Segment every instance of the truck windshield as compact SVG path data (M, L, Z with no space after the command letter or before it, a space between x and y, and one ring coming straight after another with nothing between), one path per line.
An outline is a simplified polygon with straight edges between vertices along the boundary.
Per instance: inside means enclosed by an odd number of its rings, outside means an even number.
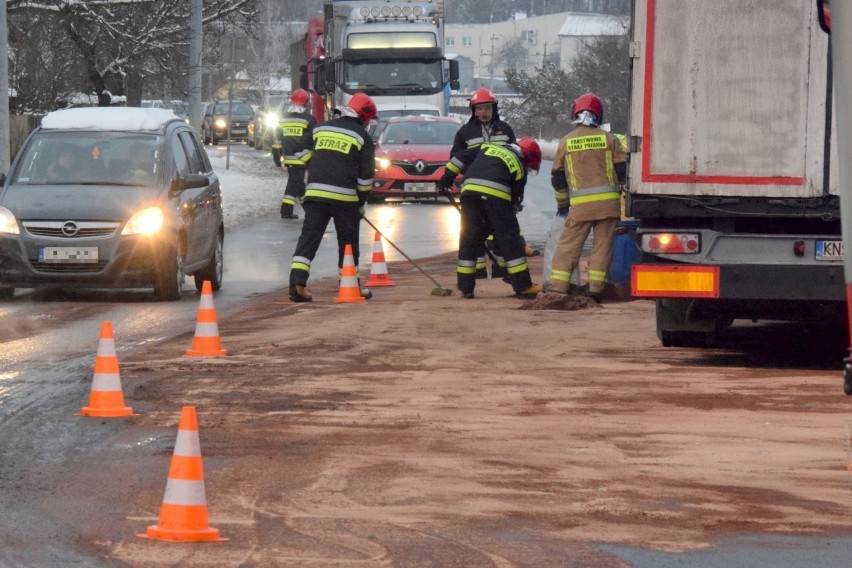
M345 62L343 83L344 91L351 93L358 91L363 91L371 95L434 94L443 91L441 60L437 60L433 62L409 61L379 61L372 60L363 62L355 61Z
M351 49L376 49L399 48L428 48L437 46L437 38L435 34L431 32L383 32L379 33L353 33L347 36L347 47Z

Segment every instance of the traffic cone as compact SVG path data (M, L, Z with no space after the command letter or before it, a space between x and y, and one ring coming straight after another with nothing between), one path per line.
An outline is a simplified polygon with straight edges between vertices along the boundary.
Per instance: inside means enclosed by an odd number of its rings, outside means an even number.
M394 286L395 282L390 279L384 254L382 244L380 232L375 233L370 271L370 277L366 283L366 286Z
M220 531L209 526L196 412L195 406L183 406L181 415L178 432L164 496L157 525L148 526L145 534L139 534L140 537L175 542L211 542L229 540L220 536Z
M220 356L227 355L227 350L222 349L218 329L216 313L213 300L211 281L205 280L202 287L194 340L192 348L186 351L187 356Z
M103 321L101 325L100 336L97 353L95 360L93 381L89 398L89 406L81 408L79 415L90 417L121 417L133 415L132 408L125 406L120 379L118 360L116 354L112 324L108 321Z
M334 303L354 303L367 301L361 294L361 293L351 245L346 243L344 253L344 259L340 277L339 291L338 296L334 299Z

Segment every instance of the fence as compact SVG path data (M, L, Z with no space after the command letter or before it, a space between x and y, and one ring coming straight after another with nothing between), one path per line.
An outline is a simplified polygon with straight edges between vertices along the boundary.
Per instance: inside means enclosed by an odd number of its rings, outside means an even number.
M11 115L9 127L10 157L13 160L18 151L32 130L36 128L40 122L40 117L29 115Z

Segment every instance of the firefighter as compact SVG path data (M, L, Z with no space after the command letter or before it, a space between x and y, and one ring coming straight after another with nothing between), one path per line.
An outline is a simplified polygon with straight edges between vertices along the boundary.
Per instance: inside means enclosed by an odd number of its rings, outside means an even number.
M471 148L456 156L462 164L469 162L461 189L461 225L457 271L458 287L465 299L473 299L476 276L476 266L483 242L490 228L498 249L503 253L507 278L518 298L531 299L543 290L542 286L532 282L516 213L523 200L528 171L537 171L541 163L541 150L534 139L525 136L516 144L503 145L484 143L477 148Z
M461 153L471 148L478 148L482 143L507 144L518 142L510 125L499 118L497 99L489 89L482 87L475 91L469 102L471 117L467 123L460 128L455 137L449 161L446 165L446 170L439 183L439 188L447 188L451 186L456 176L463 173L464 165L460 158ZM494 246L493 237L488 230L485 244L498 262L498 266L492 266L492 277L505 277L505 266L498 247ZM477 278L487 278L485 249L483 249L477 261ZM525 250L529 256L535 256L540 252L527 246L524 242Z
M367 196L372 187L375 164L374 144L366 129L367 124L377 116L376 106L369 96L360 92L353 95L339 116L314 128L312 155L308 169L308 179L303 204L305 215L303 226L292 260L289 281L289 298L295 302L311 302L313 297L306 288L312 262L329 221L334 220L339 252L338 267L342 268L346 244L351 245L355 266L359 261L359 224L364 212ZM369 299L371 295L368 290L362 290L362 296Z
M571 273L579 263L584 243L592 231L593 243L588 265L588 284L583 294L599 302L606 282L607 270L611 262L615 231L621 215L620 207L621 187L626 175L626 155L620 140L600 127L603 117L603 106L599 98L590 92L577 98L572 105L571 115L575 128L559 142L553 162L551 177L559 208L568 207L565 225L554 255L548 286L548 290L561 293L568 293Z
M305 175L307 171L307 166L311 158L312 134L317 121L308 111L309 93L301 88L294 91L291 95L291 105L285 114L277 131L278 140L281 146L281 157L282 165L287 171L287 183L284 196L281 202L280 213L282 219L298 219L298 215L294 214L294 209L296 202L301 200L305 192Z

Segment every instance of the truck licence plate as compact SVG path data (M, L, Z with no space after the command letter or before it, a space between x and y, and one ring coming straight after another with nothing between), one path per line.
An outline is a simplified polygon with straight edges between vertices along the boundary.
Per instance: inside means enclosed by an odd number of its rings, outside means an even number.
M39 247L39 262L50 263L94 263L98 261L98 247Z
M436 191L434 183L404 183L404 192L434 192Z
M844 251L843 242L840 240L817 240L815 244L815 259L818 261L836 261L843 260L844 256Z

